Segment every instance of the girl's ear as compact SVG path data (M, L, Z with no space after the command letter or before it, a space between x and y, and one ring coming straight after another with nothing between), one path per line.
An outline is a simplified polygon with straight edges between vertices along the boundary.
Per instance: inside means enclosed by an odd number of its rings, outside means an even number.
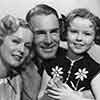
M94 40L97 45L100 45L100 35L99 35L95 37L95 40Z
M92 47L95 43L95 42L94 40L91 45Z

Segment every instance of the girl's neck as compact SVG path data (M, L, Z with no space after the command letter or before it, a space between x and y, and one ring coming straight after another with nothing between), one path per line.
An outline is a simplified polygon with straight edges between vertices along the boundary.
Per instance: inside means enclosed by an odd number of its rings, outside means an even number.
M70 51L68 51L66 55L71 61L74 61L75 59L75 61L81 58L83 58L83 54L75 54Z

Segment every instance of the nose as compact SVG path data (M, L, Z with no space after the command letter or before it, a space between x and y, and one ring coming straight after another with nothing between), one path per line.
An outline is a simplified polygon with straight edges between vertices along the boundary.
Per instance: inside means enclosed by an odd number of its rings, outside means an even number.
M52 40L52 38L50 32L47 32L45 40L45 43L50 44L51 44Z
M18 49L21 55L25 55L24 54L25 49L24 44L20 44Z
M78 33L76 39L78 41L82 41L83 36L82 33Z

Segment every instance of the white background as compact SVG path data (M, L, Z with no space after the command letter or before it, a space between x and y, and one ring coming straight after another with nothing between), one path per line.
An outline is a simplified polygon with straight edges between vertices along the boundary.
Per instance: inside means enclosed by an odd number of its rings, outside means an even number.
M9 14L19 17L25 18L25 16L29 9L32 8L37 4L41 3L45 3L50 5L57 9L60 13L66 14L72 9L78 7L84 7L88 8L94 13L99 16L100 16L100 0L0 0L0 18L5 15L8 14Z

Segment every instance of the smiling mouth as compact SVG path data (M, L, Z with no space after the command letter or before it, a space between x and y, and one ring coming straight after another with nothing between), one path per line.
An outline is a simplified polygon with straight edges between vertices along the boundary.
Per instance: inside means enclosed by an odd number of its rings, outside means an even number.
M18 55L13 55L14 59L17 61L21 61L23 57Z
M51 45L53 46L41 46L41 48L47 51L51 51L52 49L56 47L56 45Z
M74 44L76 48L80 48L84 46L83 44L78 44L74 43Z
M52 52L53 50L53 48L50 48L46 49L42 49L46 52Z

